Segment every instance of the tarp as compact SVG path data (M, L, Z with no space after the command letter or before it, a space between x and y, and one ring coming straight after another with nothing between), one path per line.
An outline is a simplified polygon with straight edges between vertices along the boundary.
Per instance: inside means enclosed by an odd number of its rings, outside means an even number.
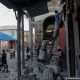
M17 40L8 35L1 32L0 33L0 40L9 41L14 41Z

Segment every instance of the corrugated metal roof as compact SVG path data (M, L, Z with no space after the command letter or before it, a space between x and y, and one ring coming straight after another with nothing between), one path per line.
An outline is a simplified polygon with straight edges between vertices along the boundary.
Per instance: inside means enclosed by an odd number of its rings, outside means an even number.
M30 16L30 17L34 17L42 14L48 13L48 10L47 1L51 1L49 0L0 0L0 2L6 6L6 7L11 8L18 10L19 9L23 9L27 10Z
M14 7L19 8L30 7L34 4L41 3L39 2L50 1L48 0L0 0L1 3L5 5L9 8L13 8Z
M30 17L33 17L44 14L49 12L48 9L47 3L43 2L36 4L30 7L26 7L26 11L27 10Z

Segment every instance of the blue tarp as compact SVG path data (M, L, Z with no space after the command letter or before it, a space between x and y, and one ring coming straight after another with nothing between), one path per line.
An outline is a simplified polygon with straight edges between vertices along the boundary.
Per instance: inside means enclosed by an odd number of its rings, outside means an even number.
M15 39L8 35L1 32L0 33L0 40L9 41L15 41Z

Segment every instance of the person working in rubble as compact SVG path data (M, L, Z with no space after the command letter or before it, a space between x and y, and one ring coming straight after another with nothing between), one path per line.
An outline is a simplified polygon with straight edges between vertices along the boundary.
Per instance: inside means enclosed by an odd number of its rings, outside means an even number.
M26 49L27 55L27 60L30 59L30 49L27 45L27 51Z
M1 72L2 62L2 54L0 52L0 70Z
M6 57L7 59L7 55L4 49L2 52L2 66L4 67L4 71L8 72L8 69L7 61Z
M63 68L63 56L64 58L63 52L61 48L58 49L59 57L59 65L61 68L61 72Z

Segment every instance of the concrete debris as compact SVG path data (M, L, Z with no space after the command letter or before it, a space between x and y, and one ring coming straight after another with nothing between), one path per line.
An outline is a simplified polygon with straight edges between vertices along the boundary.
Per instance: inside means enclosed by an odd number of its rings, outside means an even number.
M58 74L60 73L60 69L57 65L53 64L55 65L51 64L51 62L48 64L47 65L39 62L37 60L35 64L33 60L31 63L31 65L29 62L29 65L27 65L25 70L24 73L25 76L23 77L26 79L21 79L23 80L27 79L28 80L57 80L58 75L59 76ZM30 67L28 66L30 65ZM25 77L26 77L27 78L25 78ZM59 80L59 77L58 79Z
M60 67L55 65L46 65L47 67L52 69L55 73L56 74L60 73Z
M62 77L61 76L67 72L60 74L60 67L58 65L58 61L56 57L56 55L53 57L52 58L49 63L45 64L47 63L44 63L40 62L35 59L32 60L34 61L29 60L25 62L26 64L25 70L24 71L21 77L21 80L62 80ZM16 60L17 62L16 56L15 59L10 60L9 56L8 58L9 69L11 71L8 73L0 72L0 80L17 80L17 67L16 64L17 66Z

